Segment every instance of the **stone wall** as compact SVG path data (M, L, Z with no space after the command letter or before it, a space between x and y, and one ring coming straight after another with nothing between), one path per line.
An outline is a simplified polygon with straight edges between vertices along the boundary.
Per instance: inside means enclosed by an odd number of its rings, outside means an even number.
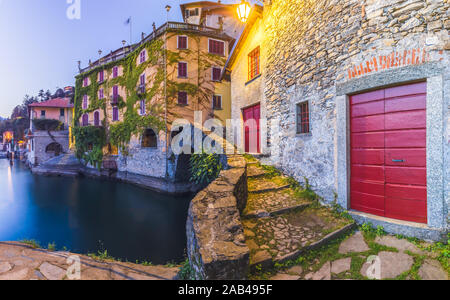
M165 132L161 131L158 137L157 144L158 148L141 148L141 138L137 136L133 136L129 145L129 155L120 154L117 161L119 171L158 178L165 178L166 176Z
M63 152L61 154L69 152L69 131L57 131L49 133L45 131L35 131L33 141L34 145L34 149L28 155L29 164L34 165L41 164L45 162L54 157L55 157L54 153L46 153L46 147L50 144L55 142L61 144Z
M448 33L450 29L449 12L449 0L365 0L361 1L351 0L342 1L332 0L294 0L290 1L274 0L265 2L264 19L264 37L261 41L264 85L264 92L261 96L267 105L268 126L277 121L281 122L279 131L269 131L269 145L271 157L263 162L275 165L300 181L307 178L315 191L329 203L335 199L338 177L345 175L337 167L338 148L336 107L338 86L363 78L368 78L366 87L362 86L360 91L376 87L371 84L371 76L388 72L407 74L411 65L423 65L431 69L440 69L443 80L445 130L450 135L449 106L450 66L449 59L450 39ZM296 103L309 101L311 113L311 135L296 135ZM443 143L445 158L443 168L446 191L445 202L449 205L450 178L449 173L450 145L448 135L443 142L437 138L436 143ZM388 84L402 84L401 80ZM424 73L423 79L428 79Z
M246 163L243 157L229 157L228 163L230 169L222 171L218 178L192 200L189 211L187 223L187 248L190 264L196 279L214 280L245 279L248 273L250 252L246 244L240 214L246 206L247 198L247 174Z

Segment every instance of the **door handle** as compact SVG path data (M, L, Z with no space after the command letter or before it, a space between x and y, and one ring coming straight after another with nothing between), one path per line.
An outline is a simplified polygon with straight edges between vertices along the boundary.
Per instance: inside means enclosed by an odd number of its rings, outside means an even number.
M392 162L396 162L401 163L405 162L405 160L393 159Z

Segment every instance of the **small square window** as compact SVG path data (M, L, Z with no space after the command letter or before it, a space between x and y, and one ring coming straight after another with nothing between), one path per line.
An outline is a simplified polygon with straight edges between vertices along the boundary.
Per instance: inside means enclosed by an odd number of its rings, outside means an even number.
M188 103L188 96L187 92L183 91L179 91L181 92L178 92L178 104L181 105L187 105Z
M60 109L60 117L64 117L65 115L65 110L64 109Z
M308 101L297 104L297 118L296 116L297 122L297 134L305 134L310 133L310 113L309 104Z
M223 56L225 55L225 43L222 41L214 40L210 39L209 42L209 53L218 55Z

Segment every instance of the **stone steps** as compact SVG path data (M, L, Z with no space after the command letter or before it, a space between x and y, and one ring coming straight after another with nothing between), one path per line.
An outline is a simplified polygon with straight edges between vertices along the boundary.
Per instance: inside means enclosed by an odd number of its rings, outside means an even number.
M248 182L249 194L246 208L242 216L246 243L250 250L250 267L252 271L271 269L276 263L280 263L295 259L303 253L319 247L355 228L354 223L334 216L328 208L317 208L311 206L311 202L299 197L291 187L285 176L269 176L268 172L261 168L258 163L248 165Z
M258 265L263 269L270 269L277 263L282 263L290 260L294 260L303 253L320 247L332 240L354 229L354 223L334 217L328 209L324 208L309 208L307 207L302 210L290 212L280 215L257 219L243 219L244 231L246 238L246 242L251 252L250 259L250 267L254 271Z
M247 177L250 178L257 178L266 176L268 173L267 171L257 165L252 165L247 167Z
M298 197L293 190L288 188L280 191L274 191L262 193L253 193L249 194L246 208L244 212L243 218L254 218L269 217L279 215L307 208L311 204L308 200Z

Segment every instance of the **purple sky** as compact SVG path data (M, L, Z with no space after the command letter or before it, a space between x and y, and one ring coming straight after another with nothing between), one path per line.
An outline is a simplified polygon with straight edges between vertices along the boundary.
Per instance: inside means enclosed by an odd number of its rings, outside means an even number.
M129 40L129 28L123 24L130 15L133 19L133 40L137 42L142 32L150 32L154 21L158 27L165 22L166 16L164 7L168 4L173 7L170 16L170 21L181 21L180 4L194 1L188 0L81 0L81 20L70 20L67 16L66 12L69 6L66 0L0 0L0 59L0 116L8 117L15 106L21 103L25 94L34 95L41 89L55 91L57 87L62 87L74 84L74 77L77 73L77 61L82 60L82 66L86 66L89 59L97 60L99 48L105 53L121 47L121 40ZM238 3L238 0L223 1L223 3Z

